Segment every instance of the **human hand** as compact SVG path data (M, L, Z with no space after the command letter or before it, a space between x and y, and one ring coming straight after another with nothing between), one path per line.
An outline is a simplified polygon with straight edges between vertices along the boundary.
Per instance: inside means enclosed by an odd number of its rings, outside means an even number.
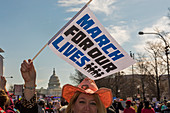
M7 82L4 76L1 76L0 81L0 89L6 90L6 82Z
M58 102L55 104L56 109L60 109L61 108L61 104L62 103Z
M36 76L36 72L34 67L33 62L32 63L30 58L28 61L28 63L25 59L23 62L21 65L21 66L20 70L23 78L25 82L25 86L33 87L32 86L34 87L35 86Z

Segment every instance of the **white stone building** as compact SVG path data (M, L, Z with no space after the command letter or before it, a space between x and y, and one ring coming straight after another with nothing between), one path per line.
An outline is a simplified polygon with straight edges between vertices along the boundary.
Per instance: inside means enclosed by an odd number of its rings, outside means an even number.
M49 80L48 87L49 88L45 89L42 87L39 89L37 89L37 94L39 95L54 96L61 96L61 91L60 82L58 77L55 73L55 69L53 69L53 73L50 78Z

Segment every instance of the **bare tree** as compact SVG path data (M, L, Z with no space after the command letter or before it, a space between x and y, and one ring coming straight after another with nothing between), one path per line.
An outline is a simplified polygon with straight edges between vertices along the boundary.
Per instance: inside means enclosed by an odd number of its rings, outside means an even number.
M126 91L125 89L128 89L129 92L131 90L127 88L126 85L127 84L124 84L126 80L123 77L125 73L122 71L123 72L119 72L103 78L101 79L95 80L96 83L98 87L99 88L103 87L108 88L112 90L113 96L120 97L120 90L122 94L125 93L123 94L125 95L121 95L126 98L126 94L125 90ZM78 85L86 76L81 73L80 71L76 70L75 69L75 74L71 74L70 77L71 81L74 81L72 82Z
M75 69L75 74L71 74L70 76L70 80L77 85L81 83L82 81L86 76L79 71L80 70Z
M126 74L122 71L120 72L118 72L109 76L103 78L98 80L95 80L96 83L99 88L101 87L105 87L111 89L112 91L113 96L116 97L121 97L119 96L124 97L126 98L125 94L124 96L123 94L125 89L127 89L126 85L124 84L125 82L124 75Z
M154 75L155 81L156 79L157 95L157 99L160 100L160 87L159 80L160 82L159 76L165 73L166 71L166 65L164 61L164 57L163 59L164 53L162 43L158 42L147 42L146 45L147 43L147 47L145 49L149 54L148 53L149 57L149 67L148 65L147 70L149 69L150 74L153 75Z

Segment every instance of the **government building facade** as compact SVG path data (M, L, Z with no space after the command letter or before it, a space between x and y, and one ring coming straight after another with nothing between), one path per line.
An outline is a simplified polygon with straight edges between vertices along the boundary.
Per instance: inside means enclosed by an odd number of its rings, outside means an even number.
M53 96L59 96L57 97L61 96L61 91L60 82L58 77L55 72L55 69L53 69L53 73L50 78L49 81L47 90L46 88L45 90L42 86L41 88L36 90L37 94L38 95Z

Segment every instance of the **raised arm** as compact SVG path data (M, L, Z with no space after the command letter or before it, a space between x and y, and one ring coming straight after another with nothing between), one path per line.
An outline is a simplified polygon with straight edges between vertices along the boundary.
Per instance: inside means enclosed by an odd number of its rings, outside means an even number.
M6 82L7 82L5 78L6 77L1 76L0 81L0 89L5 91L6 93L7 91L6 86Z
M28 101L33 97L35 93L36 81L36 72L34 67L33 62L29 62L31 61L29 58L28 63L25 59L23 62L21 65L21 66L20 70L23 78L25 82L24 88L25 86L24 92L24 96L27 101Z

